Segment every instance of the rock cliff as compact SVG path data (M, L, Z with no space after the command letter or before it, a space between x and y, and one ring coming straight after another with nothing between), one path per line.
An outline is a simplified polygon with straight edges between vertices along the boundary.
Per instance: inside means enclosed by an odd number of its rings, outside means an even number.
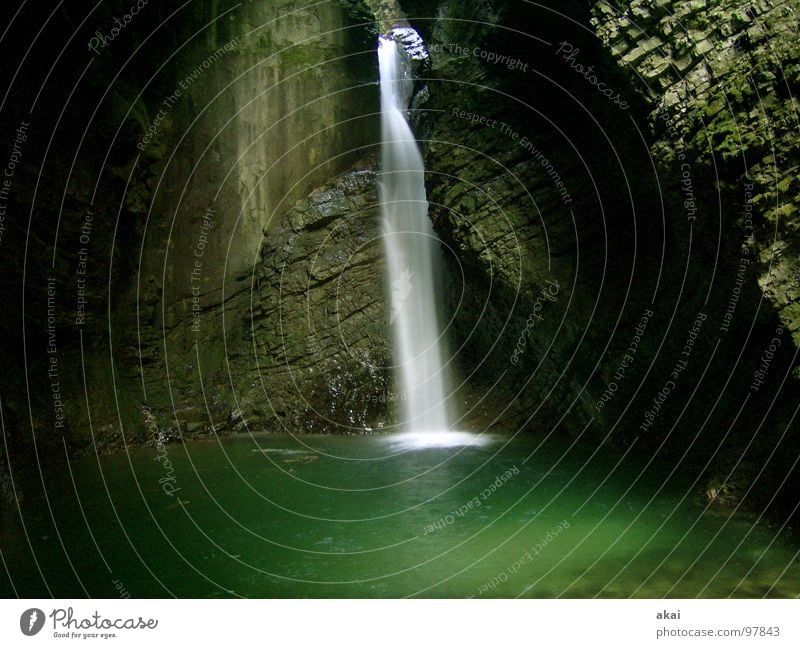
M508 0L408 0L404 2L250 3L204 0L188 12L153 4L112 40L84 29L74 8L55 12L41 40L25 43L40 18L29 10L2 49L30 81L13 84L1 134L13 172L0 237L3 296L12 311L0 324L8 349L7 371L0 378L6 447L20 457L20 471L48 454L149 442L154 428L172 440L241 430L358 433L390 429L403 395L394 386L375 186L378 104L375 38L391 24L411 25L424 37L430 57L419 63L412 119L425 151L430 212L449 267L443 296L463 427L556 435L601 449L613 444L680 466L699 490L737 501L752 484L761 504L789 502L786 485L796 455L797 347L800 343L800 236L797 231L798 151L794 97L800 84L795 3L760 0L519 3ZM107 1L91 23L110 26L127 4ZM9 499L7 475L0 474L0 489Z

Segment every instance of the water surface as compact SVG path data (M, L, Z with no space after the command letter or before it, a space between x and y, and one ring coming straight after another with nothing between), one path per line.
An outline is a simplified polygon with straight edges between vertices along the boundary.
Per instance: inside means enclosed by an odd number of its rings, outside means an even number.
M31 494L22 507L25 528L4 521L1 554L14 584L0 577L0 588L5 595L75 597L115 597L121 587L133 597L519 597L709 597L798 596L797 542L777 527L753 523L751 518L710 513L694 498L690 483L639 474L643 461L634 451L621 457L603 449L579 455L562 442L548 446L526 437L453 438L451 443L426 444L409 437L261 437L230 438L74 460L62 469L45 471L49 503Z

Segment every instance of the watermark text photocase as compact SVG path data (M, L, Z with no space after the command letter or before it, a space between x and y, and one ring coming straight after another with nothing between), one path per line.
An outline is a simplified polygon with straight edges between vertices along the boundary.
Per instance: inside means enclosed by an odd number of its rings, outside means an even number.
M530 314L526 322L526 326L520 335L513 353L510 360L512 364L517 365L519 362L519 357L524 354L530 337L538 323L544 321L544 317L541 313L545 305L548 301L555 302L560 290L560 284L556 281L548 281L535 301Z
M647 432L660 414L664 404L677 387L680 377L687 367L695 345L707 316L704 312L699 312L688 334L679 358L670 373L670 377L652 400L652 405L644 414L644 419L639 428L640 432Z
M440 44L432 44L428 49L429 53L434 54L438 54L447 53L453 56L466 57L471 56L485 61L491 64L501 65L512 71L518 71L527 72L529 64L518 58L513 57L486 50L479 47L467 47L454 43L442 43Z
M535 160L539 162L544 170L550 178L558 191L564 205L572 204L573 200L564 182L555 167L549 159L527 136L523 136L507 123L476 113L454 107L451 114L460 119L469 121L473 124L477 124L498 130L504 135L510 138L526 151L532 155Z
M698 206L696 201L692 171L692 167L687 156L686 145L674 116L670 114L668 107L663 102L656 111L656 116L658 120L662 121L668 136L674 143L676 160L681 163L680 168L680 185L683 196L683 206L687 222L691 225L697 220L697 215Z
M767 347L763 352L760 358L758 367L753 374L753 380L750 387L752 392L758 392L766 378L773 360L782 343L782 337L785 331L785 326L781 322L777 327L774 336Z
M97 30L88 43L88 49L96 55L99 54L98 48L105 48L109 46L132 21L137 14L148 4L148 0L138 0L121 19L117 17L114 18L114 26L104 33Z
M84 221L80 229L79 239L80 245L78 252L78 262L76 270L76 313L75 322L76 326L82 326L85 324L87 300L86 275L88 270L89 251L88 247L91 239L91 234L94 218L94 214L91 210L87 209L84 214Z
M534 557L538 555L546 548L564 531L571 526L565 519L546 534L539 542L524 553L506 569L481 585L478 589L478 594L483 594L495 589L501 584L505 583L525 565L534 561Z
M593 65L586 67L581 63L576 60L580 50L567 41L561 41L555 53L561 55L564 62L568 63L571 69L581 76L582 76L604 96L623 111L629 108L628 102L622 99L620 93L613 88L607 86L607 84L599 79Z
M611 379L607 384L605 389L599 400L595 404L595 408L598 412L610 401L614 398L620 384L625 378L629 369L633 365L639 345L646 330L648 323L655 313L651 309L646 309L639 322L634 330L634 335L629 344Z
M206 71L226 54L233 52L240 38L235 37L218 49L194 68L190 74L181 79L171 95L167 97L149 125L141 141L136 145L139 150L143 152L153 139L167 118L169 111L183 95L200 77Z
M495 478L493 482L479 494L458 508L449 513L435 522L426 526L423 535L427 535L437 530L441 530L455 523L456 518L463 517L471 510L478 508L494 494L499 489L520 472L518 467L515 465Z
M62 398L58 350L56 320L56 279L51 277L47 279L47 352L48 356L47 375L51 389L53 409L55 420L55 428L63 429L66 417L64 409L64 403Z
M736 273L735 283L730 295L720 328L721 332L727 333L733 320L745 281L747 272L752 262L751 257L753 253L752 245L753 227L753 206L752 202L754 183L744 182L744 203L742 209L742 226L745 236L745 241L741 248L741 254Z
M169 496L174 496L175 493L181 490L176 484L177 480L175 474L174 466L170 460L166 444L172 431L172 427L166 430L159 430L157 419L149 407L143 405L142 410L145 426L153 440L157 453L154 460L160 462L166 474L158 480L164 493Z
M21 162L23 145L27 140L27 131L30 125L27 121L22 121L16 131L9 158L3 173L2 181L0 181L0 244L2 243L5 230L5 225L7 213L8 200L11 192L13 178L16 168Z
M203 269L203 259L208 242L208 236L215 223L215 208L209 207L202 218L200 225L200 231L195 248L192 269L190 273L191 307L191 314L192 318L191 331L194 333L199 333L201 329L201 316L202 308L201 304Z

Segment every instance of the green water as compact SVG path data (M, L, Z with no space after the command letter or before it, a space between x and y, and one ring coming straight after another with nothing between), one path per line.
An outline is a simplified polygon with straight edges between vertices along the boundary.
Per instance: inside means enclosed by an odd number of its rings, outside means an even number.
M126 454L84 458L45 473L49 502L29 495L22 506L24 530L16 519L6 520L0 537L3 561L11 577L0 577L0 589L5 596L112 597L126 593L133 597L595 597L796 597L800 592L797 543L786 530L747 518L709 513L695 500L691 483L640 470L646 461L634 451L618 457L603 449L578 455L565 444L539 445L531 439L498 437L483 447L410 448L389 437L286 437L262 436L168 446L160 453L155 449L138 449Z

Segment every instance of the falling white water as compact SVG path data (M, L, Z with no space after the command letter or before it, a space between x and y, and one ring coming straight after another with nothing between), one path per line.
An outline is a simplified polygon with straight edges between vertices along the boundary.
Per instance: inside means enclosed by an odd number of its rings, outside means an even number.
M379 52L382 128L381 171L379 190L384 237L389 270L393 330L395 342L396 362L399 366L405 395L403 428L414 434L438 432L443 433L448 430L443 369L439 339L440 335L434 290L434 278L440 270L439 251L428 214L422 157L405 115L413 92L409 62L402 49L393 39L380 37Z

